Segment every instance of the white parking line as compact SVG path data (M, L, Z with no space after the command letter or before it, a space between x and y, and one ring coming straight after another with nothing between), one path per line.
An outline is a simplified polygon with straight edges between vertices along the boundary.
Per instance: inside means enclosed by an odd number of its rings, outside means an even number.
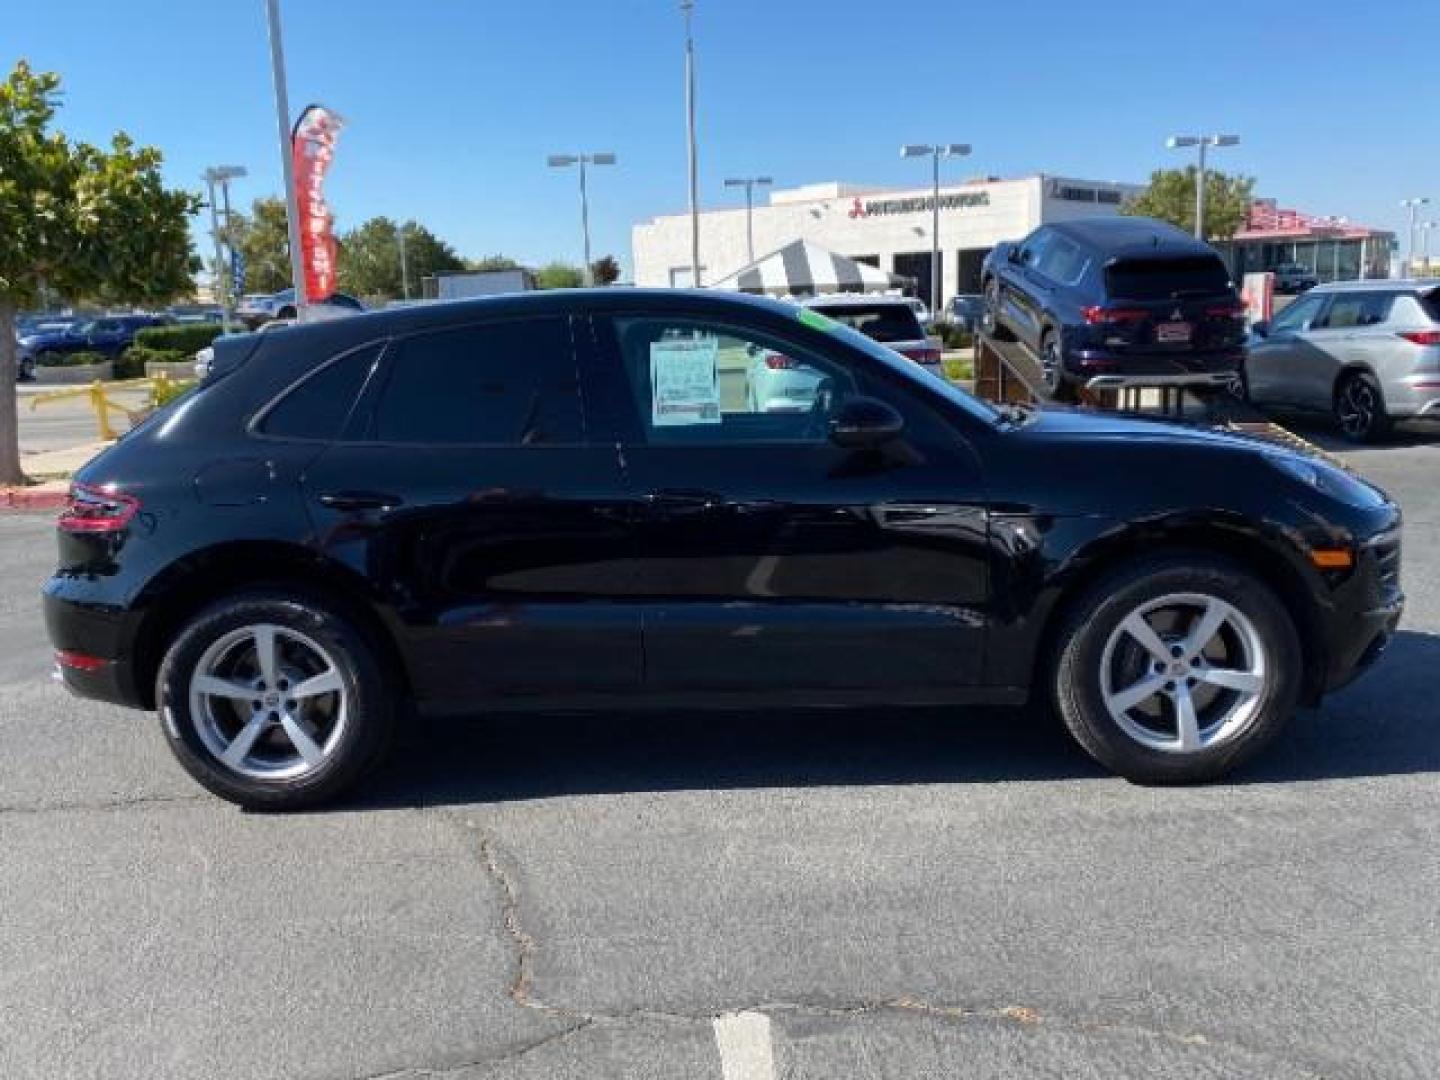
M721 1060L723 1080L775 1080L775 1069L772 1050L770 1017L762 1013L746 1011L719 1015L712 1022Z

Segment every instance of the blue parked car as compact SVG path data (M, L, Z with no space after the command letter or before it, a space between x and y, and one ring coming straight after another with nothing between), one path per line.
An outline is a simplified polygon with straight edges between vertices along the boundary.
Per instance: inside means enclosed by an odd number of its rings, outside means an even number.
M50 358L83 351L96 352L112 359L133 344L135 333L142 328L169 324L170 320L164 316L142 315L121 315L80 322L61 329L31 333L20 338L18 360L19 377L23 380L33 377L35 365L45 365Z

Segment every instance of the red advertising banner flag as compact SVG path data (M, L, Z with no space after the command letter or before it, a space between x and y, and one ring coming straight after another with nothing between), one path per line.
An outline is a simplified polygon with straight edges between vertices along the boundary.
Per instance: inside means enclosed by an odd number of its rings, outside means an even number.
M333 217L324 198L323 183L334 156L334 150L343 121L339 115L321 105L310 105L301 113L292 133L292 154L299 217L305 297L305 303L324 301L335 292L337 250L333 230Z

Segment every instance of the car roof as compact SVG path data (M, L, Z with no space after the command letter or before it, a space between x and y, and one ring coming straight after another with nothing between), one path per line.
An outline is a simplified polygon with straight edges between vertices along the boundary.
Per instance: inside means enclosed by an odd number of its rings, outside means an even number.
M1116 257L1134 257L1152 254L1179 255L1216 255L1214 249L1170 223L1147 217L1114 215L1063 221L1047 224L1046 228L1088 247L1100 249Z
M891 295L859 293L841 293L837 294L826 294L803 298L800 303L808 307L819 307L839 305L847 306L861 304L869 305L876 304L904 306L913 310L912 298Z
M1310 291L1321 293L1352 291L1426 291L1440 289L1440 279L1434 278L1417 279L1413 278L1404 279L1374 279L1332 282L1320 284Z

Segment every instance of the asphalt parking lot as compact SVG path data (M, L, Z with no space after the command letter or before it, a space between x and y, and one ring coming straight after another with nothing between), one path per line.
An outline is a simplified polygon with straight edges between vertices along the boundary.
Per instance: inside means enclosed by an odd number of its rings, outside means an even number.
M289 818L246 815L201 793L170 759L148 716L72 699L51 684L36 592L52 560L47 517L0 516L0 1076L137 1078L626 1077L1435 1077L1440 1069L1440 721L1440 434L1419 430L1389 446L1344 454L1405 507L1407 617L1389 655L1364 680L1296 719L1284 743L1226 784L1196 789L1142 789L1101 773L1051 725L1004 712L525 718L424 725L356 803Z

